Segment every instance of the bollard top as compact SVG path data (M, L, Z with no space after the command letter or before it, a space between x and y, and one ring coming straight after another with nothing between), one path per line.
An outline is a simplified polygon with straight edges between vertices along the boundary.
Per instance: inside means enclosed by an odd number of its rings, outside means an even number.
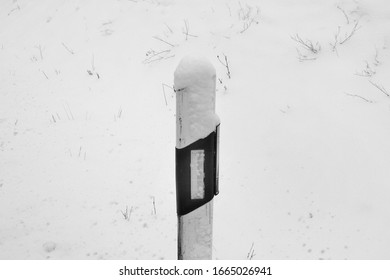
M204 138L214 131L219 123L219 119L215 112L216 71L211 62L207 58L200 56L190 55L183 58L178 65L174 74L174 84L176 95L177 141L177 148L182 148L200 139Z
M174 82L176 90L180 90L189 87L196 87L204 89L216 90L215 89L216 70L210 61L206 58L201 56L192 55L188 55L183 58L180 62L174 74Z

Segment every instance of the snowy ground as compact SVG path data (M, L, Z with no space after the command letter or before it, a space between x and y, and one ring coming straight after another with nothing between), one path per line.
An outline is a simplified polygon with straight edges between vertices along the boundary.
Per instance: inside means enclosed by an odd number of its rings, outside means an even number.
M3 0L0 4L0 259L176 259L176 220L174 166L175 129L175 99L171 89L175 67L185 54L202 51L217 68L217 112L221 120L220 175L220 194L214 202L214 259L245 259L254 251L253 259L390 259L390 103L390 5L384 0L317 0L207 1L142 0L126 1ZM231 79L224 64L226 55L229 64Z

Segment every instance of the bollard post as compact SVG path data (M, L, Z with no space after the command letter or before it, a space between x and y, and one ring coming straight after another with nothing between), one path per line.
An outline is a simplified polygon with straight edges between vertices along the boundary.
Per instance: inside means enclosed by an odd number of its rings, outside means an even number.
M197 259L212 259L213 200L214 196L219 193L218 182L218 163L219 129L220 120L215 113L216 72L213 66L206 58L187 56L181 60L174 74L174 86L176 94L176 189L178 224L178 259L184 260Z

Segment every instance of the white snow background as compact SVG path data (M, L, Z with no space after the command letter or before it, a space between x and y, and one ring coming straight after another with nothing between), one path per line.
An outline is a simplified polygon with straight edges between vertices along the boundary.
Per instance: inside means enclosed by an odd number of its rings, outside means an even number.
M174 167L175 129L175 97L172 88L174 70L183 56L201 51L217 68L217 88L216 111L221 120L220 153L220 193L214 200L214 230L213 257L220 259L390 259L390 4L384 0L298 0L225 1L123 0L100 1L56 0L1 0L0 5L0 259L176 259L176 218Z

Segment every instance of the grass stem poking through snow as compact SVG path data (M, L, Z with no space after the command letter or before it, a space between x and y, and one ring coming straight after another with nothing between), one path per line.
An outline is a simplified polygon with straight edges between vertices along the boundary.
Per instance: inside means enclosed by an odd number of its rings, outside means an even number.
M92 70L87 69L87 73L91 76L93 76L95 73L97 77L99 80L100 78L99 72L98 74L95 70L94 57L94 55L92 55L91 65L92 69Z
M166 87L170 88L172 91L173 92L174 92L174 88L173 87L168 85L164 83L162 83L162 86L164 98L166 106L168 106L166 95L165 88ZM173 98L173 93L172 96Z
M291 39L295 41L300 44L300 45L314 54L318 54L321 49L321 47L318 41L317 43L316 41L315 45L312 41L308 40L303 40L297 33L295 36L291 36Z
M62 46L71 54L74 55L75 54L73 50L66 46L65 43L62 42Z
M70 107L68 103L66 102L67 107L69 111L70 115L72 119L73 121L74 119L74 117Z
M167 102L165 91L164 83L163 85L162 83L163 94L166 107L168 105Z
M131 207L129 211L128 206L126 206L126 210L124 211L121 210L122 215L123 215L125 220L128 221L130 221L131 214L133 210L133 207Z
M74 117L69 105L67 102L65 102L61 105L63 105L63 108L67 116L68 120L74 120Z
M353 94L345 93L347 96L356 97L361 99L365 101L365 102L372 103L373 103L373 101L365 98L359 95Z
M120 107L117 114L114 114L114 121L116 121L116 120L121 118L122 116L123 111L121 107Z
M241 3L239 1L240 9L238 12L238 17L242 22L243 20L243 28L240 32L241 34L248 30L251 26L254 23L258 24L258 22L256 18L259 16L260 11L259 7L256 7L256 11L257 12L253 13L254 8L248 5L247 4L244 8Z
M9 17L13 12L17 10L20 11L21 10L19 5L17 1L15 1L13 2L17 4L17 7L11 10L8 14Z
M168 56L163 56L164 53L168 53L172 50L165 50L158 52L153 51L155 50L151 50L151 51L147 53L148 58L143 61L143 63L149 63L164 59L165 58Z
M371 84L383 93L388 97L390 97L390 95L386 89L381 85L379 85L371 81L369 81Z
M339 6L336 7L343 13L343 14L347 22L348 25L350 23L349 18L347 14L344 9L343 9Z
M41 45L39 45L35 47L39 50L41 61L43 60L43 49Z
M227 73L228 78L231 79L231 74L230 70L227 56L224 54L223 53L224 57L224 63L221 59L219 55L217 57L219 61L222 65L226 67Z
M171 46L171 47L175 47L176 46L172 44L156 36L151 37L153 38L160 41L165 43Z
M380 64L380 62L378 58L379 57L378 50L376 47L375 49L374 64L375 66L379 66Z
M315 60L318 58L316 57L310 57L307 55L302 54L299 50L298 48L296 49L298 54L298 59L300 62L305 61L311 60Z
M49 78L46 73L42 70L41 71L46 78L47 79L49 80Z
M188 40L188 36L194 37L198 37L198 36L190 34L189 33L189 25L188 20L184 20L185 30L184 29L183 34L185 34L186 38L185 37L186 42Z
M252 260L255 255L254 244L254 242L253 242L247 255L247 259L250 260Z
M339 44L339 36L341 28L342 27L338 26L338 31L336 35L335 33L334 40L335 38L333 45L331 42L330 44L332 48L332 50L334 53L335 51L338 57L337 45Z
M356 73L356 75L366 77L370 77L376 74L376 71L372 69L367 61L365 61L366 65L366 68L361 71L360 73Z
M155 215L157 214L156 209L155 198L153 195L152 197L153 210L152 214Z
M231 9L228 3L225 4L226 6L229 11L230 18L232 16Z
M165 23L164 24L167 28L171 34L173 34L173 30Z
M345 34L345 35L344 39L339 42L340 45L344 44L346 42L354 35L357 30L361 28L361 26L358 26L359 22L359 20L357 20L354 26L350 32Z

